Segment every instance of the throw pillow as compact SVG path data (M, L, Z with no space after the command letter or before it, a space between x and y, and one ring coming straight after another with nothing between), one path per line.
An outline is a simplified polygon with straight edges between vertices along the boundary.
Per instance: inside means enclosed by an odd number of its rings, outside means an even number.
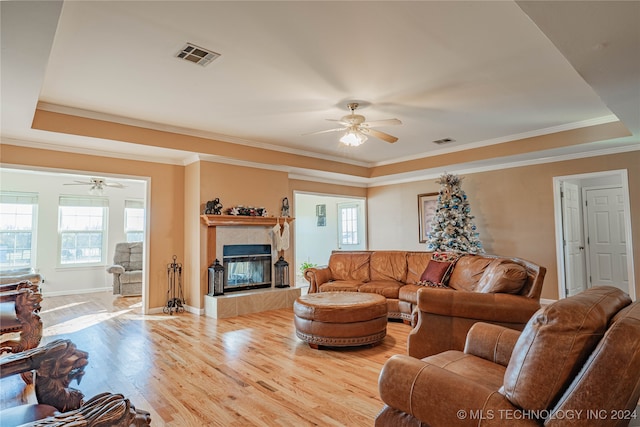
M519 264L505 260L495 259L487 266L478 284L476 291L483 293L503 293L518 294L526 282L527 278L527 273L525 267Z
M446 262L436 261L432 259L427 265L425 270L422 274L420 278L420 282L429 282L440 285L445 285L450 275L450 273L453 267L454 262Z
M448 286L444 284L440 283L434 283L430 281L420 281L416 283L419 286L424 286L440 288L448 288Z

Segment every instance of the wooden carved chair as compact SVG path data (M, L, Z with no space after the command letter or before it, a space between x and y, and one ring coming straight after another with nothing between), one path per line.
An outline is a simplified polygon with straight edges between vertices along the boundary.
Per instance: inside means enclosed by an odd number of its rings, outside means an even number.
M95 426L132 427L150 426L150 415L147 411L137 410L122 394L102 393L83 403L83 393L68 386L74 379L79 383L84 373L84 369L87 364L88 354L80 350L69 340L56 340L44 346L0 358L0 378L35 370L35 394L38 403L18 406L0 411L0 419L3 425L29 426L33 427L56 426L88 427Z
M15 353L20 352L37 347L42 337L42 323L39 314L42 297L39 286L26 280L18 282L0 285L0 332L3 336L3 340L0 345L0 353L10 352ZM4 340L4 334L12 334L19 333L19 339Z

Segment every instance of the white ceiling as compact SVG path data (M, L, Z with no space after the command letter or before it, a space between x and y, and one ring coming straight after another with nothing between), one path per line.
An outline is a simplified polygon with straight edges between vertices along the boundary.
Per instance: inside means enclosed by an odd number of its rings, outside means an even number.
M639 149L640 144L640 1L534 1L530 2L492 1L336 1L273 2L269 1L112 1L10 2L2 3L2 142L25 143L65 150L85 150L122 156L144 155L182 161L195 153L66 135L29 129L37 102L45 109L212 137L226 141L263 146L371 166L619 120L634 134L630 137L579 145L538 156L577 154L607 149ZM341 147L336 133L306 136L302 134L335 127L330 121L347 114L346 103L355 100L364 104L358 112L370 120L398 118L404 125L379 128L400 138L394 145L373 138L358 148ZM187 41L222 54L206 68L174 57ZM430 141L450 137L457 142L439 147Z

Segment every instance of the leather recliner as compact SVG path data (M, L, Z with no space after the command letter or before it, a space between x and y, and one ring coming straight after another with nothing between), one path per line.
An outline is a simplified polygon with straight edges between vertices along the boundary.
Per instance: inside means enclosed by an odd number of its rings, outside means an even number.
M451 350L421 359L405 355L393 355L385 364L379 377L379 391L385 406L376 418L375 426L421 426L440 427L475 426L624 426L640 414L634 412L640 396L640 302L632 303L628 295L615 287L599 286L541 308L529 321L522 332L487 323L476 323L469 331L464 351Z

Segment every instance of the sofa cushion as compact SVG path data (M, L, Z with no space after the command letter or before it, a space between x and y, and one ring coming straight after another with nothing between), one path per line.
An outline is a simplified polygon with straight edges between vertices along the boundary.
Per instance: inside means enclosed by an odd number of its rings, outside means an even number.
M362 252L353 252L347 253L333 252L330 257L328 267L330 268L333 280L350 280L362 282L366 282L370 280L369 271L369 267L370 253Z
M407 272L407 277L405 283L410 284L415 284L420 281L420 278L430 260L432 256L432 252L409 252L406 254Z
M361 281L353 280L337 280L324 283L325 284L320 285L319 290L321 292L344 292L342 291L351 292L357 292L359 287L363 284Z
M142 272L141 270L138 270L134 271L127 271L120 276L120 283L122 284L133 283L141 283L142 281Z
M568 299L562 299L541 309L530 319L515 346L504 376L504 384L500 391L515 405L527 410L545 410L558 399L603 336L612 317L620 310L631 303L630 297L619 289L607 285L589 289Z
M408 284L403 286L399 289L399 298L401 301L405 301L409 302L414 305L417 305L417 296L418 290L422 288L422 285L412 284Z
M406 251L376 251L371 253L370 260L370 281L383 280L390 280L404 283L406 281L407 271Z
M519 294L527 279L527 272L524 266L505 259L493 259L485 271L477 285L476 291L484 293L502 293Z
M448 286L456 290L475 291L478 283L482 277L486 268L494 258L486 257L475 255L464 255L458 259L448 282Z
M137 242L135 243L131 243L130 250L130 262L129 269L133 271L136 270L142 270L143 258L143 246L142 242Z
M358 292L373 293L378 294L386 297L387 298L392 298L397 299L399 296L399 290L404 284L404 283L392 280L372 280L358 287Z

